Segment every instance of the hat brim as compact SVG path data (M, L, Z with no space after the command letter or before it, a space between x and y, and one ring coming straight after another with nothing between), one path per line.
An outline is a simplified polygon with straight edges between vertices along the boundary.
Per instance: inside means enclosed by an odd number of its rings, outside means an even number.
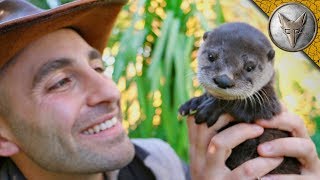
M1 57L0 62L0 68L5 64L21 50L34 40L50 32L63 28L73 28L93 47L102 52L106 45L107 40L117 16L122 7L126 2L126 0L117 1L107 0L83 0L81 1L77 1L63 5L57 8L40 12L39 13L22 18L16 19L7 23L0 25L0 53Z

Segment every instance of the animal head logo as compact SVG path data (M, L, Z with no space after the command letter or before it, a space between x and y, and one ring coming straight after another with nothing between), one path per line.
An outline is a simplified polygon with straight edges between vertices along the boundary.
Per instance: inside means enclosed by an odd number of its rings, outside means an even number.
M288 19L283 15L280 13L278 13L279 21L280 19L281 27L282 28L284 35L285 33L287 37L291 47L295 47L297 40L300 34L302 33L303 27L306 21L306 12L303 13L303 14L294 21Z

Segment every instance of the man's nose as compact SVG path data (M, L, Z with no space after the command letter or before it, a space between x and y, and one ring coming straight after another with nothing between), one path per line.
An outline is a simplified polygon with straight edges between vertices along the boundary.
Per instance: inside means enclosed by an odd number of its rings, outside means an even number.
M107 77L102 74L95 73L92 75L90 75L90 79L88 85L88 91L87 102L89 106L93 106L98 104L101 103L112 103L116 102L120 100L120 92L113 80L108 77Z

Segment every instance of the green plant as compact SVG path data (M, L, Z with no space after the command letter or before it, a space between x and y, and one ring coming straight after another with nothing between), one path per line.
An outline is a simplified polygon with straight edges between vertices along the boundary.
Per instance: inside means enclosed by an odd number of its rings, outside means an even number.
M137 123L129 128L129 133L130 137L155 137L163 139L169 143L183 159L188 160L188 139L186 122L177 119L177 111L178 107L193 95L194 89L192 84L194 79L194 69L190 68L190 63L195 60L192 56L196 48L195 43L201 39L202 34L196 36L192 34L188 34L188 22L192 19L202 22L201 30L208 29L208 25L200 11L198 11L195 3L182 4L183 0L171 1L162 1L140 0L125 8L129 13L128 14L132 13L130 25L121 33L122 29L116 30L120 41L115 63L113 77L117 83L121 77L126 77L126 68L130 63L137 64L142 63L142 70L134 76L126 79L126 88L129 88L133 83L137 89L137 92L141 114L140 118ZM217 23L223 23L224 20L220 4L218 2L215 8L218 15ZM151 49L151 56L142 56L137 53L141 46L143 50ZM116 40L110 39L109 47L115 46ZM136 28L137 23L144 22L143 28ZM134 12L129 11L131 6L136 7ZM181 8L181 6L187 7L187 10ZM129 101L126 107L131 107ZM159 26L155 26L158 22ZM141 61L137 62L138 58Z
M239 2L231 1L223 1L223 3L229 4L228 11L223 11L222 6L219 0L214 1L162 0L131 0L122 10L108 42L104 57L106 64L111 71L113 79L117 82L122 95L122 104L124 119L123 123L132 138L143 138L156 137L165 140L175 149L182 159L188 161L188 148L187 129L185 121L177 119L177 107L191 97L201 94L202 91L195 77L196 61L196 52L203 33L211 28L224 23L225 19L229 21L237 20L246 21L250 18L250 24L254 24L262 29L266 29L266 22L252 14L256 11L247 7L241 10L237 7L237 14L231 11L232 7ZM278 68L277 79L277 90L286 103L289 109L302 116L310 130L315 133L312 137L320 154L320 126L319 111L309 109L317 109L319 98L310 103L312 98L320 91L313 86L301 86L305 80L309 80L317 73L298 58L276 49L278 55L276 64ZM42 8L50 8L46 0L29 0ZM55 0L62 4L73 0ZM307 91L312 88L315 92ZM205 14L209 11L209 18ZM311 110L315 115L310 115ZM300 79L302 75L306 79ZM111 62L113 58L117 59Z

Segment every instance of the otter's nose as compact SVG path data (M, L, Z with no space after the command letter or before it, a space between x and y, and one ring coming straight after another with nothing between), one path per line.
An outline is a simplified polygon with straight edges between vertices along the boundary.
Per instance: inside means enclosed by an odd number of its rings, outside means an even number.
M235 84L233 80L231 79L226 75L220 75L222 76L218 76L214 78L213 79L213 80L218 86L219 87L223 89L230 88L234 86Z

